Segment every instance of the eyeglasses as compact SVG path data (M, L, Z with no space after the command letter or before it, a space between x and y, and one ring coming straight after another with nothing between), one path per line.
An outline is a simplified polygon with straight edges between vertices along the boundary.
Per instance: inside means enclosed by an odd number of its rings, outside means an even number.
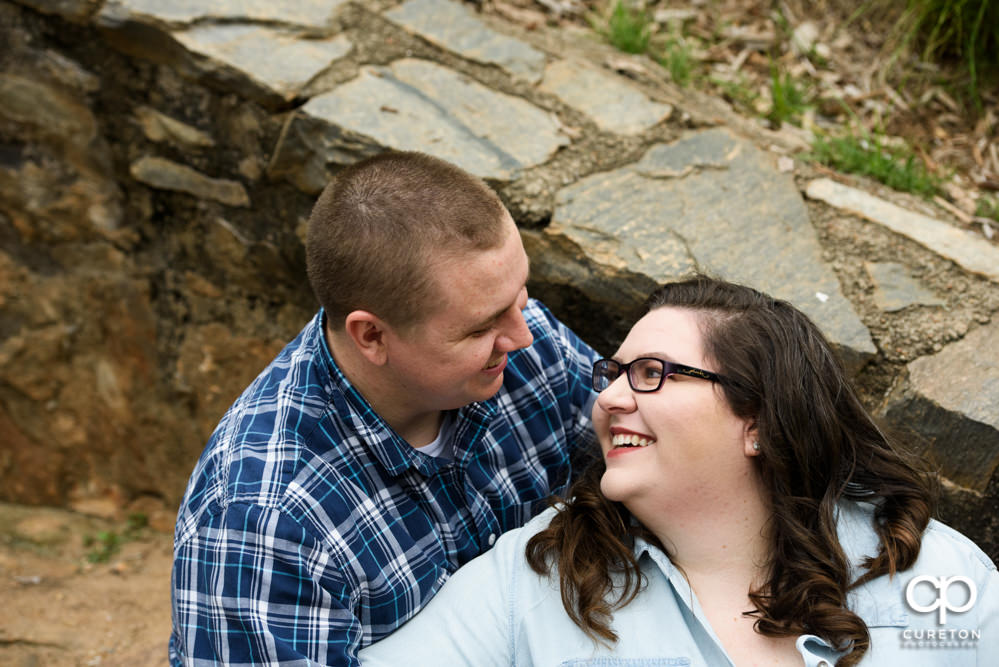
M641 357L625 364L612 359L600 359L594 363L592 373L592 386L595 391L600 392L607 388L622 374L626 373L631 389L636 392L648 393L658 391L667 377L676 374L705 379L714 382L720 382L722 377L712 372L651 357Z

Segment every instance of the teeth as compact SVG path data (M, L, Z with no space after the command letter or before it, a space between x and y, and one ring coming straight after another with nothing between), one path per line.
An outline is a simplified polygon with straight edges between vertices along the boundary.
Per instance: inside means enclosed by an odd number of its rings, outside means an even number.
M615 447L647 447L655 441L634 434L617 434L612 436L612 445Z

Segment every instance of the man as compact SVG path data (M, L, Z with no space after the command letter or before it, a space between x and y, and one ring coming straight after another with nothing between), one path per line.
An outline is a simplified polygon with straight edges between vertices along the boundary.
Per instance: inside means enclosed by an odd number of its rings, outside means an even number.
M388 634L417 612L459 566L490 547L500 533L524 523L568 483L570 454L592 443L590 369L596 354L527 294L528 261L514 222L496 195L484 183L448 163L418 153L387 153L342 170L318 199L309 221L307 256L309 278L322 309L234 403L214 432L193 473L178 516L172 584L173 629L169 651L172 665L322 664L355 665L357 650Z

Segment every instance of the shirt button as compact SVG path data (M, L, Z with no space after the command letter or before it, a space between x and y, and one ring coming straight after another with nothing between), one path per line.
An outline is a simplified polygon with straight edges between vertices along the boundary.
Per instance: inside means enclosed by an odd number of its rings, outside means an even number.
M817 667L831 667L829 662L825 660L822 660L819 662Z
M490 546L494 545L495 542L497 537L495 533L491 533L488 538L488 545Z

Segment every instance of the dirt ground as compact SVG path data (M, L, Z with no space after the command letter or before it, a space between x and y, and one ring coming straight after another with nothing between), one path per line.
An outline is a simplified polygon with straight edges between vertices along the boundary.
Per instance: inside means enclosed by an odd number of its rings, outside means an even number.
M170 569L172 554L172 535L167 526L133 528L122 522L94 518L71 511L0 504L0 664L9 667L90 666L154 667L167 664L166 646L170 628ZM117 547L110 550L111 535L118 535Z

